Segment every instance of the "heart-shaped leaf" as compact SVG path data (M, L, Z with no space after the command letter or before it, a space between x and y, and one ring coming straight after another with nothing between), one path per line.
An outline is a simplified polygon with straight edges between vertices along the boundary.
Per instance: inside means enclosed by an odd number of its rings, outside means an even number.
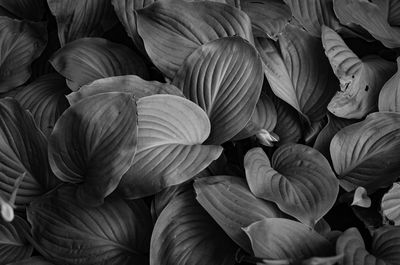
M97 79L113 76L134 74L146 79L148 74L146 65L142 58L136 53L125 46L100 38L82 38L71 42L64 46L55 53L50 60L53 67L62 75L67 79L67 83L71 90L75 91L81 86L89 83Z
M63 46L67 43L83 37L100 37L117 22L113 9L109 0L65 0L61 1L57 0L47 0L47 2L51 12L56 18L58 29L58 35L61 46Z
M28 0L0 0L0 7L2 7L21 19L24 19L38 21L42 19L44 15L45 11L45 0L34 0L36 1Z
M192 102L182 97L171 95L155 95L144 97L138 100L138 143L137 150L132 167L128 171L123 177L119 186L119 190L123 192L126 197L133 198L142 197L154 194L169 186L180 184L190 179L205 168L213 161L221 155L222 147L213 145L201 145L207 138L210 132L210 123L206 114L202 109Z
M365 208L367 208L371 207L371 198L369 197L366 189L362 187L357 187L354 193L353 202L352 200L351 206L357 206Z
M139 200L127 202L117 197L110 197L105 200L104 204L99 207L85 207L79 204L75 197L76 191L75 186L64 186L51 192L34 201L28 208L27 212L28 220L32 227L32 236L45 258L57 264L91 264L95 265L106 264L146 264L148 258L147 254L149 249L151 230L151 217L148 209L144 202Z
M162 211L155 224L151 239L150 252L150 265L181 265L185 264L202 265L230 265L235 263L235 252L237 247L218 225L196 201L192 189L172 199L167 207Z
M331 141L330 150L333 164L341 185L347 192L356 189L359 185L365 188L370 192L377 189L390 186L393 182L400 174L400 159L398 152L400 145L400 113L377 113L369 114L365 120L346 127L338 132Z
M378 101L379 111L400 112L400 57L398 57L397 60L397 72L385 83L380 92Z
M245 180L237 177L227 176L214 176L204 178L196 179L194 185L197 195L196 199L203 207L231 238L236 243L245 250L250 253L252 252L250 242L242 229L257 221L267 218L278 217L282 217L283 215L272 202L263 201L254 196L249 190Z
M0 46L2 50L0 56L0 93L6 92L22 84L29 79L31 72L30 64L37 58L38 58L45 47L47 42L47 35L46 24L42 22L32 22L15 20L4 16L0 16Z
M322 32L322 40L325 52L336 75L340 82L340 90L332 99L328 106L329 111L339 117L350 119L360 119L364 117L368 114L378 109L378 98L380 90L385 83L394 73L396 69L395 64L377 56L368 56L361 59L350 49L339 35L333 30L323 25Z
M260 198L275 202L282 211L293 216L305 224L312 227L328 212L335 202L339 189L339 184L326 158L316 150L308 146L297 144L287 144L279 148L275 151L271 161L261 148L252 148L246 155L244 161L244 165L249 186L253 194Z
M387 193L386 192L382 198L381 205L381 209L383 216L392 221L396 226L400 226L400 183L396 182L395 182L390 190Z
M138 31L144 42L147 53L155 65L169 78L173 78L176 72L180 67L187 56L188 56L201 45L220 38L237 35L252 42L252 36L250 19L245 13L234 7L221 3L205 1L195 2L191 2L176 0L165 0L156 2L143 9L137 10L137 25Z
M210 42L201 46L188 56L173 80L173 84L182 90L185 96L200 106L209 116L211 123L211 133L206 142L213 144L221 144L229 140L242 130L250 119L260 95L263 81L262 67L262 63L257 52L251 44L239 37L227 37Z
M99 94L85 98L65 111L57 122L50 137L49 156L50 165L56 176L64 182L79 183L77 197L83 203L94 205L101 204L104 198L110 194L118 185L122 177L131 166L136 151L137 133L137 112L136 103L131 94L115 92Z
M33 82L18 91L15 97L22 106L23 107L31 112L38 126L45 135L49 137L58 118L69 105L65 97L70 91L66 85L65 80L63 77L57 74L48 74L40 77Z

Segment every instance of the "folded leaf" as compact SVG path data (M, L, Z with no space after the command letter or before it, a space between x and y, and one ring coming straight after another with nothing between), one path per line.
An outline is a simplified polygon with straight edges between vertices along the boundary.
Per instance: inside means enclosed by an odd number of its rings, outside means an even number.
M169 186L180 184L192 178L220 156L222 151L222 147L214 145L201 145L207 138L210 132L210 123L206 114L202 109L192 102L179 96L169 95L154 95L152 96L144 97L138 100L138 142L137 151L132 166L123 177L119 186L119 190L128 198L134 198L143 197L154 194Z
M250 119L254 111L261 92L263 76L262 71L262 63L256 51L251 44L239 37L227 37L210 42L201 46L188 56L173 80L173 84L182 90L185 96L200 106L209 116L211 123L211 132L207 142L213 144L221 144L229 140L242 130Z
M58 29L58 34L61 46L63 46L67 43L83 37L101 37L103 33L112 28L117 21L113 9L109 0L47 0L51 12L56 18Z
M99 79L94 81L87 85L82 86L78 91L70 93L67 97L71 105L75 104L82 99L96 94L110 92L121 92L130 93L134 95L137 99L145 96L149 96L155 94L170 94L184 97L182 93L177 87L169 84L160 83L156 81L148 81L144 80L138 76L134 75L126 75L124 76L116 76Z
M39 256L35 256L15 262L7 264L8 265L54 265L53 263L49 262L43 258Z
M369 193L377 189L390 186L393 182L400 174L400 159L398 152L400 145L400 113L377 113L369 114L365 120L346 127L338 132L331 141L330 151L334 168L341 182L341 186L347 191L353 190L360 186L365 187Z
M49 137L59 116L68 108L69 104L65 97L66 94L70 91L66 85L65 80L63 77L57 74L48 74L40 77L17 92L15 98L21 105L23 107L31 112L37 125L46 136Z
M139 200L127 202L117 197L107 198L102 206L94 208L81 206L75 198L76 189L72 186L64 186L47 194L32 203L27 210L28 220L32 227L32 236L45 258L57 264L90 264L94 265L107 264L146 264L151 232L151 218L149 211L144 202Z
M371 198L369 197L367 192L365 188L361 187L357 187L354 193L353 202L352 200L351 206L357 206L365 208L367 208L371 207Z
M125 46L100 38L82 38L67 44L55 53L50 60L53 67L62 75L67 78L67 83L71 90L76 91L81 86L89 83L97 79L113 76L133 74L137 75L143 78L147 78L148 72L144 61L139 55Z
M378 109L378 98L380 90L384 84L394 73L396 69L395 64L379 57L374 55L368 56L361 59L355 54L350 49L339 35L333 30L323 25L322 32L322 40L325 52L335 73L340 82L340 90L332 99L328 106L328 110L338 117L350 119L360 119L364 117L368 114Z
M393 221L394 225L399 226L400 224L400 183L396 182L395 182L390 190L386 193L384 195L382 198L381 205L381 209L383 216L392 221Z
M379 111L400 112L400 57L398 57L397 60L397 71L383 86L380 92L378 101Z
M45 47L47 42L47 35L46 24L42 22L32 22L15 20L4 16L0 16L0 45L1 49L0 60L0 93L3 93L13 89L28 80L31 74L31 70L30 66L33 61L38 58Z
M136 103L131 94L113 92L100 94L85 98L65 111L57 122L50 137L49 156L50 165L56 176L64 182L79 183L77 194L78 199L83 203L91 205L99 205L118 185L122 177L131 166L136 152L137 134L137 112Z
M237 247L218 225L196 201L192 191L187 191L173 199L169 205L162 211L156 223L151 237L150 254L150 265L179 265L184 264L203 265L230 265L236 263L234 258Z
M287 144L279 148L275 151L271 161L261 148L252 148L246 155L244 159L244 165L246 172L247 181L253 194L260 198L275 202L282 211L296 218L303 223L311 227L327 213L333 205L336 199L339 189L339 184L327 160L316 150L308 146L297 144Z
M176 72L180 67L187 56L188 56L201 45L220 38L237 35L252 42L252 36L250 19L245 13L234 7L221 3L205 1L201 2L191 2L176 0L157 1L143 9L137 10L137 28L140 35L143 40L147 53L155 65L169 78L173 78Z
M196 179L194 185L197 195L196 199L203 207L222 228L234 242L249 253L253 253L249 240L242 229L257 221L267 218L278 217L284 217L283 213L279 211L275 204L257 198L249 190L245 180L237 177L225 176L215 176L211 177Z
M24 19L38 21L42 19L44 15L45 11L45 1L43 0L34 0L36 1L28 0L0 0L0 7L4 8L21 19Z

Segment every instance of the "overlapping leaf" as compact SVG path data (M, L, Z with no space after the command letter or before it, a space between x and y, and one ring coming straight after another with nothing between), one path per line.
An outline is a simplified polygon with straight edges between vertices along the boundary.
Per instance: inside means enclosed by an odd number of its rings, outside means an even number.
M155 65L169 78L173 78L176 72L180 67L187 56L188 56L201 45L220 38L237 35L252 42L252 36L250 19L245 13L234 7L221 3L205 1L197 2L191 2L176 0L167 0L165 1L158 1L143 9L137 10L137 26L138 32L144 42L147 53Z
M67 79L67 83L71 90L75 91L81 86L89 83L97 79L113 76L134 74L146 79L148 74L146 65L141 57L136 53L125 46L100 38L82 38L67 44L55 53L50 60L51 64L57 71Z
M15 20L4 16L0 16L0 45L1 49L0 60L0 93L6 92L22 84L29 79L31 72L30 64L37 58L38 58L46 45L47 39L47 35L46 24L41 22L32 22Z
M263 81L262 67L262 63L256 51L251 44L238 37L229 37L216 40L203 45L194 51L191 55L187 57L184 63L177 73L172 83L182 90L185 96L200 106L209 116L211 123L211 132L207 142L214 144L220 144L229 140L242 130L250 119L253 113L260 95Z
M107 198L102 206L94 208L81 206L75 198L76 188L72 186L64 186L45 195L31 204L27 212L28 219L32 227L32 234L35 241L47 259L57 264L89 264L93 265L108 264L146 264L150 241L151 227L151 217L145 203L139 200L127 202L117 197Z
M333 30L324 26L322 29L322 40L325 52L336 75L340 81L340 90L332 99L328 106L329 111L339 117L350 119L360 119L364 117L368 114L378 109L378 98L380 90L387 80L392 76L396 69L395 64L376 56L368 56L361 59L351 51L339 35Z
M365 120L346 127L338 132L331 141L330 151L334 168L341 182L341 186L348 191L353 190L359 186L366 188L369 192L384 187L390 186L400 173L400 159L398 152L400 145L400 113L377 113L369 114Z
M65 111L56 124L50 137L49 156L50 165L56 176L64 182L79 183L77 196L80 201L87 204L97 205L117 187L121 178L131 166L136 151L137 135L137 111L136 102L131 94L114 92L95 95L82 100Z
M126 197L133 198L143 197L154 194L169 186L180 184L190 179L205 168L213 161L219 157L222 151L221 146L211 145L201 145L207 138L210 132L210 123L206 114L202 109L192 102L182 97L171 95L154 95L152 96L144 97L138 100L138 143L137 150L132 167L128 171L123 177L119 186L119 190L123 192Z
M283 213L278 210L275 204L257 198L249 190L245 180L237 177L227 176L215 176L211 177L196 179L194 185L197 195L196 199L231 238L241 247L251 254L252 250L249 240L242 229L257 221L267 218L282 217Z
M400 183L396 182L395 182L390 190L387 193L386 192L382 198L381 205L381 209L383 216L392 221L396 226L400 226Z
M400 57L398 57L397 60L397 72L385 83L380 92L378 101L379 111L381 111L400 112Z
M44 15L45 11L45 1L43 0L34 0L36 1L28 0L0 0L0 7L4 8L14 15L21 19L24 19L38 21L42 19Z
M276 150L271 160L271 162L261 148L255 148L250 150L246 155L244 161L244 165L246 172L246 177L251 191L258 197L267 200L275 202L282 211L293 216L305 224L312 227L326 214L333 205L336 199L339 189L338 181L335 176L327 160L316 150L308 146L297 144L287 144Z

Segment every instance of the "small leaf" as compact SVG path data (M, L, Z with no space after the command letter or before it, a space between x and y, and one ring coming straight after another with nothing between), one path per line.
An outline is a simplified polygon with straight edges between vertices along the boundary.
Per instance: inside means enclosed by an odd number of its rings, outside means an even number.
M357 187L354 193L353 202L352 200L351 206L357 206L365 208L369 208L371 205L371 198L369 198L367 192L365 188L361 187Z
M400 183L396 182L395 182L390 190L386 193L384 195L381 202L381 208L383 216L384 216L390 220L393 221L396 226L400 225Z
M379 111L384 112L384 111L395 112L400 112L400 57L398 57L397 60L397 71L383 86L380 92L378 101Z
M28 0L0 0L0 6L4 8L13 14L21 19L24 19L29 20L38 21L42 19L45 13L45 1L43 0L34 0L36 1Z

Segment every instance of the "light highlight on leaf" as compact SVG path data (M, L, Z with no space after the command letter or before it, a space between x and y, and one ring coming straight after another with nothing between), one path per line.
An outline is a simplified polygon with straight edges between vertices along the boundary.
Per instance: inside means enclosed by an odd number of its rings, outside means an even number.
M384 112L384 111L395 112L400 112L400 57L398 57L397 60L397 71L383 86L380 92L378 101L379 111Z
M400 183L396 182L395 182L390 190L386 193L384 195L382 198L381 204L381 208L383 216L394 222L394 225L399 226L400 224Z

